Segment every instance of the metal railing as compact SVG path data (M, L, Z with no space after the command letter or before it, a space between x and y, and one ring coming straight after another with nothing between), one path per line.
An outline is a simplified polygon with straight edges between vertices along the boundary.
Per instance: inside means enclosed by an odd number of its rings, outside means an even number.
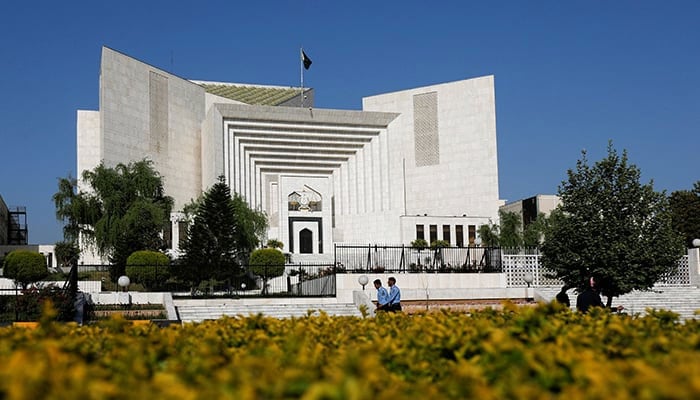
M337 269L341 271L354 272L373 272L377 273L386 272L438 272L442 273L459 272L502 272L501 249L493 247L478 247L474 246L466 247L417 248L399 245L380 245L376 244L360 245L335 244L335 260Z
M195 285L178 279L174 269L184 267L176 264L168 265L152 265L130 266L127 275L130 280L128 291L172 292L177 296L192 296L215 297L225 296L240 297L303 297L336 296L335 268L334 264L287 264L276 267L260 265L244 265L239 268L238 272L218 279L204 279ZM78 265L78 280L101 280L103 290L122 290L110 277L110 265Z

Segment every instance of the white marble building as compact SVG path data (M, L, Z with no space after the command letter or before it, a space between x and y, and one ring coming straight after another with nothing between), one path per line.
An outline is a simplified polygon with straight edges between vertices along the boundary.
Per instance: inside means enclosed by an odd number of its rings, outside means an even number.
M102 51L99 111L78 111L77 136L77 172L93 168L102 160L109 166L149 158L164 178L166 193L174 198L176 210L208 189L222 173L233 190L243 195L251 205L267 212L270 224L268 238L282 241L295 260L333 260L333 243L408 243L421 236L427 240L444 239L455 245L465 245L476 240L476 226L497 220L499 205L496 132L494 78L487 76L363 98L363 111L313 108L313 89L304 89L304 108L300 105L301 88L198 81L186 80L106 47ZM173 227L177 238L178 214L173 215Z

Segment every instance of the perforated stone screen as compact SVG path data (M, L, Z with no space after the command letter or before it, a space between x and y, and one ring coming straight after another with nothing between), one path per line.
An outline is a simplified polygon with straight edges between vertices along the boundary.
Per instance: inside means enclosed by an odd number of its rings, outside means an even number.
M416 161L416 166L421 166L436 165L440 163L439 150L438 120L437 116L438 102L437 92L430 92L413 96L414 116L415 159Z
M168 78L152 71L151 70L149 78L149 105L150 127L150 138L149 145L151 153L159 153L167 151L168 137Z

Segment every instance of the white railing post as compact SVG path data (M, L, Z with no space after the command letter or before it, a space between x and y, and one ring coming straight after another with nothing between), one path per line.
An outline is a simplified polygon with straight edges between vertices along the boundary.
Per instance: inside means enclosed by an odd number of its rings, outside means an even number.
M695 247L688 249L688 264L690 276L690 280L691 286L700 287L700 248Z

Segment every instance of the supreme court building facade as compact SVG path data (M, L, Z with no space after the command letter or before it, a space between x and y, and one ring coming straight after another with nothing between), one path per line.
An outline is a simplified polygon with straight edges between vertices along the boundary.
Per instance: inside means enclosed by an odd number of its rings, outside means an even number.
M314 109L312 88L287 87L186 80L104 46L101 59L99 111L77 111L77 172L93 168L102 161L108 166L149 158L163 177L166 194L174 197L176 211L205 191L223 175L232 190L242 195L252 207L261 208L269 218L268 239L279 239L295 261L333 260L333 243L362 243L407 244L416 238L448 240L452 245L465 246L477 240L476 227L498 220L499 200L494 78L488 76L365 97L360 110ZM172 213L173 230L168 236L176 253L184 224L182 213Z

